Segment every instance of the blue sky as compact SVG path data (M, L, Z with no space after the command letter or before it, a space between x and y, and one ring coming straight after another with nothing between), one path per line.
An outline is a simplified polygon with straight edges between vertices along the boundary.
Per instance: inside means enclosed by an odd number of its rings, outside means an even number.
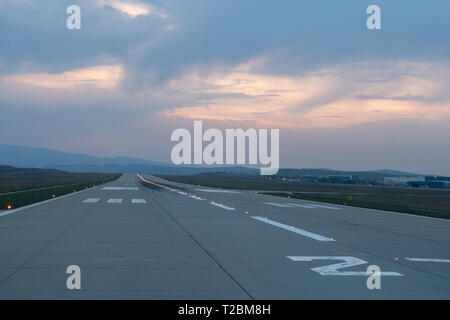
M228 128L280 128L281 147L280 159L282 167L323 167L358 170L388 168L428 173L450 174L450 18L450 2L445 0L425 1L330 0L304 1L197 0L189 1L131 1L109 0L64 1L0 0L0 143L39 146L102 156L123 155L170 161L170 133L177 128L192 128L193 120L204 120L207 127ZM382 30L369 31L366 27L366 8L372 4L380 5L382 15ZM67 18L66 7L72 4L80 5L82 14L82 30L67 30L65 23Z

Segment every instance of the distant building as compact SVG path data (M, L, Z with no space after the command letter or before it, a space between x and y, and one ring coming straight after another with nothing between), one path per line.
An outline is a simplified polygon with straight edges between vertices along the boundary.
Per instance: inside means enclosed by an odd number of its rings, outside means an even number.
M351 175L328 175L327 178L333 181L349 181L353 180L353 176Z
M450 177L438 176L427 176L425 179L426 183L429 188L450 188Z
M438 189L445 188L450 188L450 177L434 176L428 176L423 179L424 180L418 181L412 181L408 182L408 185L412 187L418 188L422 187L423 188L440 188Z
M410 182L425 182L425 177L419 176L403 176L401 177L390 177L384 178L384 183L385 185L396 186L408 186Z
M317 183L319 179L319 177L310 175L304 175L300 177L300 181L303 182L312 182Z

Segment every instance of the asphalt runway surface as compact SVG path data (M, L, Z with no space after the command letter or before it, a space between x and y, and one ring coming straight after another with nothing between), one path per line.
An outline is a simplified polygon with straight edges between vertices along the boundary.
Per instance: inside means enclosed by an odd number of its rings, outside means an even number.
M118 181L28 207L0 213L0 299L450 299L450 220L431 218L258 194L254 191L216 189L170 182L148 175L126 174ZM73 265L80 267L80 289L69 290L67 268ZM367 282L374 284L373 270L380 270L380 288L369 289Z

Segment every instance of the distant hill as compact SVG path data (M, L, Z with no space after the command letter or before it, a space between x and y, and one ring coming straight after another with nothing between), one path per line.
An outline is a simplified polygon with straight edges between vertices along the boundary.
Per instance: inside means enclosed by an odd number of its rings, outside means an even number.
M14 167L10 166L0 165L0 173L6 172L10 172L17 171L18 169Z
M55 169L72 172L122 173L135 173L137 172L159 174L191 174L217 172L221 172L241 174L259 174L259 170L239 166L221 167L181 166L176 166L172 164L144 159L125 157L96 157L84 154L69 153L43 148L39 148L0 144L0 170L7 170L8 166L24 168L36 168ZM10 171L15 169L9 167Z
M371 172L385 174L389 175L402 176L424 176L421 174L413 173L409 172L399 171L398 170L382 169L383 170L379 170L369 171Z
M254 175L259 174L259 170L250 168L234 166L230 167L209 167L187 166L163 166L157 165L135 164L125 165L105 164L103 165L55 165L51 167L53 168L73 172L87 172L110 173L142 173L157 174L180 175L189 175L203 173L213 173L220 172L224 173L241 174Z
M22 168L36 168L55 169L73 172L123 173L135 173L137 172L155 174L180 175L188 175L204 173L214 173L218 172L225 173L255 175L259 175L259 169L236 166L217 166L213 167L205 166L176 166L172 164L143 159L128 157L96 157L84 154L71 153L42 148L29 147L0 144L0 171L5 170L15 170L11 166ZM419 176L417 174L386 169L382 170L368 171L343 171L320 168L318 169L280 169L277 176L286 177L296 177L310 175L310 176L325 177L331 175L347 175L358 176L364 179L373 179L377 180L385 177L404 176Z
M143 159L124 157L96 157L83 154L71 153L42 148L29 147L10 145L0 144L0 164L18 167L37 168L52 168L58 166L83 165L86 166L93 165L93 166L106 164L121 165L140 164L166 166L172 166L170 164Z

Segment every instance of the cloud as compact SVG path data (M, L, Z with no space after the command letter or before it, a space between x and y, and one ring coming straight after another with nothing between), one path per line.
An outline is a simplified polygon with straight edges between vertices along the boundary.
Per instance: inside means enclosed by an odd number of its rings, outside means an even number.
M261 63L249 62L254 66L239 65L234 68L214 68L209 73L193 71L169 82L170 88L188 97L186 105L166 110L164 114L169 117L231 121L247 121L263 126L285 128L341 127L361 123L381 121L402 118L441 119L450 115L450 95L448 91L450 75L450 64L407 61L377 61L373 62L343 64L294 76L262 74L252 70L261 68ZM384 75L381 82L380 74ZM372 82L375 77L378 81Z
M377 96L365 95L361 94L363 95L357 95L356 97L357 99L366 100L387 100L406 101L421 101L425 100L425 96L419 96L415 95L407 94L403 96Z
M154 6L149 4L136 1L114 0L96 0L100 6L108 6L112 8L120 11L134 18L141 15L155 15L161 18L165 19L168 15L166 13Z
M442 151L436 160L448 166L448 137L450 81L450 48L448 40L450 1L436 0L432 5L421 0L382 1L383 30L371 32L365 28L366 9L372 2L368 0L337 1L333 0L307 1L231 0L227 1L145 0L76 0L82 11L82 30L66 30L66 9L73 1L33 0L1 0L0 19L0 104L2 108L0 135L4 142L74 148L79 151L139 154L148 150L147 156L163 158L170 154L168 138L172 128L191 126L193 119L205 119L216 127L277 127L283 129L282 136L289 135L292 146L303 135L302 145L319 145L310 149L311 159L305 166L320 162L322 166L346 165L351 149L356 160L358 153L368 154L365 139L384 131L384 123L390 123L383 138L369 146L383 156L371 155L374 161L400 159L407 164L408 155L417 153L393 148L384 150L386 144L392 145L391 136L409 135L417 123L421 123L420 132L430 132L421 142L420 147L430 146L437 140ZM293 152L287 165L300 166L304 157L297 148L290 148ZM345 151L342 159L319 150L332 149L337 145ZM357 128L373 126L381 129L362 136ZM417 147L410 136L401 141L412 149ZM436 122L445 128L433 132ZM347 140L352 141L352 147L344 148ZM412 125L401 125L402 121L411 121ZM375 163L359 156L373 167ZM336 136L345 141L338 145ZM75 128L61 135L65 128ZM107 136L114 130L114 138ZM74 130L82 124L82 130Z
M108 66L95 66L87 68L67 71L60 73L52 73L54 74L44 73L14 74L3 77L3 81L6 83L12 83L25 84L48 89L74 89L81 86L81 87L92 86L104 89L112 89L116 88L122 79L124 74L123 67L120 65L112 65Z

